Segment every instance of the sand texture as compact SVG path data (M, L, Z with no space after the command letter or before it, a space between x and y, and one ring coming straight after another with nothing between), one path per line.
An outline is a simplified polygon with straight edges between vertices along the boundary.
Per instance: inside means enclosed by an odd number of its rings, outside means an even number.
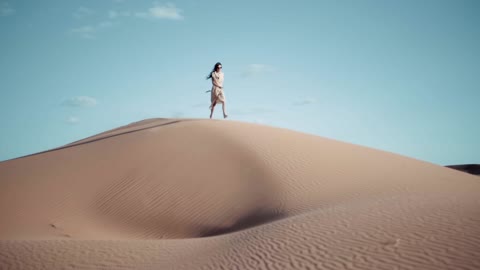
M0 269L324 269L480 269L480 178L463 172L391 153L289 130L233 121L194 119L148 119L96 135L56 149L0 163Z

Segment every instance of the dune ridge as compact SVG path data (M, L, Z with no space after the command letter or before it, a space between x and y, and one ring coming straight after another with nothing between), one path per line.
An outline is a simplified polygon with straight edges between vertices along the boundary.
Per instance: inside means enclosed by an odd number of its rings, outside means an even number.
M51 150L0 163L0 269L354 269L480 269L480 184L478 177L444 167L387 152L284 129L238 122L196 119L149 119L121 127Z

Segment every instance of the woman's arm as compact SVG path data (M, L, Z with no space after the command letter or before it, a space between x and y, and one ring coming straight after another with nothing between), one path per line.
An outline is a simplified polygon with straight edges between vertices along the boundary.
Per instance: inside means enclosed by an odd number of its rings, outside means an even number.
M211 79L212 77L212 84L217 87L222 88L224 88L222 86L218 85L218 83L213 74L212 75Z

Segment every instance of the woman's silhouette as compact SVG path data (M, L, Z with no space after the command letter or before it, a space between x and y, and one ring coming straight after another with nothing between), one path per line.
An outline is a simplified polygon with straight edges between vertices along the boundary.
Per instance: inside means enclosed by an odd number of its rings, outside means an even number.
M217 62L214 67L212 71L207 78L208 79L212 79L211 99L211 103L210 108L211 112L210 115L210 119L212 118L215 106L218 104L216 103L222 103L222 107L223 113L224 118L227 118L228 115L226 114L225 105L226 101L224 92L223 88L224 74L222 71L222 64L219 62Z

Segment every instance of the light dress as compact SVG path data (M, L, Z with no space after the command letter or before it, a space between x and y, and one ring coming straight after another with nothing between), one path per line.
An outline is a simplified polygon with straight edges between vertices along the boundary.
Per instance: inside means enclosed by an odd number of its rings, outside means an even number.
M224 74L223 72L219 72L213 71L211 75L212 75L212 80L211 99L211 103L210 108L212 107L214 103L225 103L226 99L225 100L225 95L223 90ZM213 83L222 87L222 88L216 87Z

